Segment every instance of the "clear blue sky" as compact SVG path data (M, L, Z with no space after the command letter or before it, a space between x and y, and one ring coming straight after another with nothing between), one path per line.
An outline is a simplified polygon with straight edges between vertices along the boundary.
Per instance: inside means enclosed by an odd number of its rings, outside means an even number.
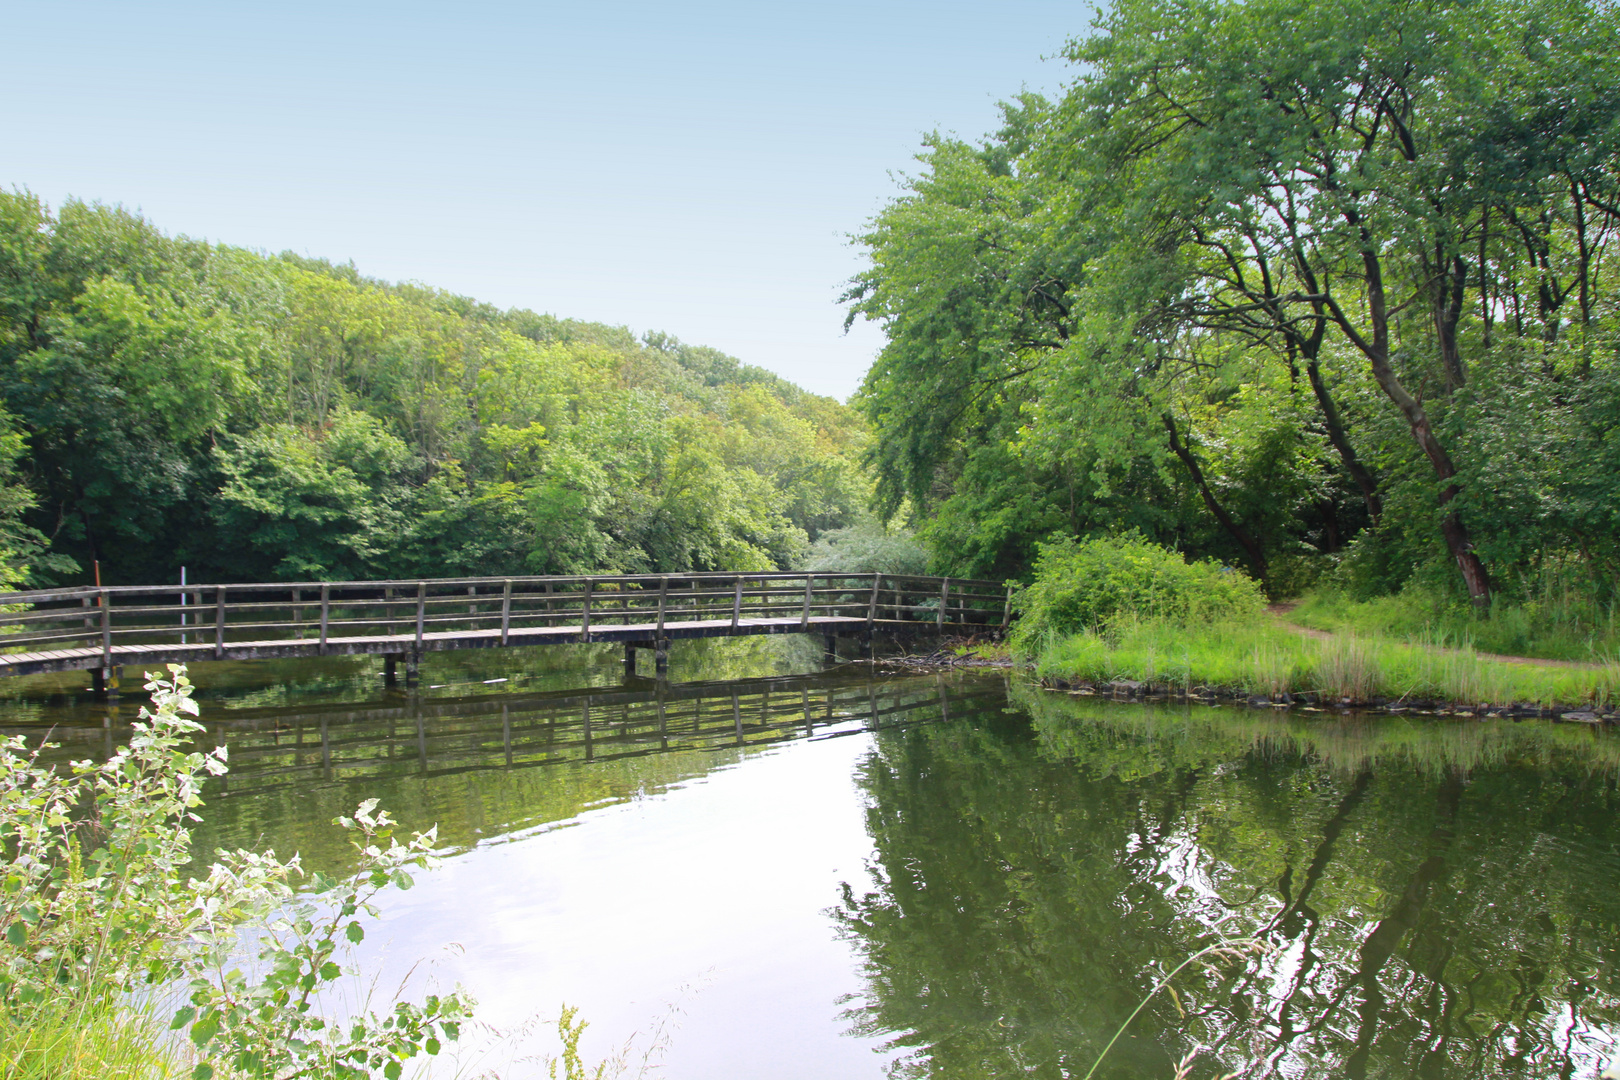
M818 392L844 397L854 390L880 342L873 326L843 334L836 294L861 262L845 240L896 191L891 172L909 168L921 136L934 128L976 137L995 126L995 102L1024 88L1052 90L1070 74L1052 55L1090 22L1084 4L1018 0L989 3L403 3L0 3L6 100L0 114L0 185L26 187L56 205L68 195L138 208L164 230L247 247L352 260L369 276L424 282L495 303L674 334L770 368Z

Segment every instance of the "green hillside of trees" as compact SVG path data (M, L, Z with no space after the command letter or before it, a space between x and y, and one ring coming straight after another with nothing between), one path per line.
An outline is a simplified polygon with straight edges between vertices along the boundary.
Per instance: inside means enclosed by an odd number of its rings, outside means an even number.
M854 412L714 350L670 338L487 305L429 288L370 280L349 266L175 238L123 209L69 201L54 213L29 192L0 192L0 462L5 472L0 521L10 583L85 582L95 559L109 584L169 582L186 566L193 581L346 579L383 576L773 569L798 561L818 535L852 523L868 496L857 461L866 429Z
M871 262L849 291L850 317L878 320L889 340L857 400L873 424L879 499L890 512L909 501L943 570L990 578L1024 574L1040 541L1134 528L1152 540L1249 570L1282 597L1320 582L1364 598L1415 586L1487 609L1497 600L1572 594L1612 621L1620 570L1620 327L1615 243L1620 227L1620 34L1615 6L1595 0L1324 0L1116 0L1067 51L1075 75L1053 101L1028 93L1005 106L1003 129L977 143L939 134L928 140L917 171L861 237Z

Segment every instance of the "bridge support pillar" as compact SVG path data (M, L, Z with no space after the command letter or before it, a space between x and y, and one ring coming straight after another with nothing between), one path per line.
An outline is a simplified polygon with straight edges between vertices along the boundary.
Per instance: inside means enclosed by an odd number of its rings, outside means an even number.
M874 658L875 654L875 635L873 631L868 630L860 636L861 656L865 659L870 660Z
M831 633L824 635L824 645L823 662L827 664L836 664L838 660L837 651L837 637Z
M398 657L394 654L384 654L384 685L391 688L397 684L397 663Z
M668 659L669 647L669 638L659 638L655 643L654 653L655 661L655 674L661 677L667 675L669 663Z
M121 666L114 666L106 668L91 669L92 688L94 695L98 698L110 700L116 700L120 697Z
M636 676L636 662L637 642L625 641L624 646L624 665L625 675L627 678Z
M419 654L413 651L406 654L406 684L408 688L417 686L419 682Z

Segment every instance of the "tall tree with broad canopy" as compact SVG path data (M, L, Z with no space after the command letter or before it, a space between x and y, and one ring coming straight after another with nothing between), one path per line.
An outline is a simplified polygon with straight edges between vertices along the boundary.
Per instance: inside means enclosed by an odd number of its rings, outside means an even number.
M1300 522L1270 522L1245 484L1230 420L1246 407L1299 416L1294 485L1274 469L1260 480L1337 526L1347 519L1383 530L1390 483L1428 485L1428 515L1466 595L1483 610L1493 594L1482 529L1532 527L1503 509L1502 462L1513 452L1507 419L1543 407L1597 453L1606 454L1614 357L1613 284L1604 259L1620 226L1620 41L1613 5L1573 0L1446 2L1119 0L1066 53L1081 73L1053 106L1027 96L1008 110L1008 128L979 149L936 139L924 159L927 169L864 235L873 265L851 288L852 313L882 320L890 340L860 399L876 427L873 457L886 491L924 502L949 486L953 447L970 440L974 410L1018 397L1023 450L1065 442L1117 467L1137 457L1180 461L1204 508L1240 546L1256 573L1305 531ZM1580 498L1548 497L1533 511L1554 542L1595 550L1566 510ZM1560 488L1568 474L1537 479L1544 492ZM1389 441L1398 423L1408 451ZM1336 473L1310 480L1298 468Z

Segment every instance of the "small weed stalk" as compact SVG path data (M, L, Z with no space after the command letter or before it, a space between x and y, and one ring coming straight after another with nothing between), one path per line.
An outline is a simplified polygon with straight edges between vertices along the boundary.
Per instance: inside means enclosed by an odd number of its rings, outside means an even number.
M1167 991L1171 996L1179 1013L1185 1018L1185 1010L1172 983L1179 974L1190 966L1199 965L1210 971L1218 971L1217 963L1233 963L1252 955L1262 954L1270 948L1259 939L1252 937L1229 939L1223 938L1188 957L1160 979L1150 992L1139 1001L1135 1008L1112 1036L1082 1080L1091 1080L1115 1045L1142 1010L1162 991ZM1183 1070L1189 1066L1196 1050L1178 1065L1178 1077L1185 1075Z

